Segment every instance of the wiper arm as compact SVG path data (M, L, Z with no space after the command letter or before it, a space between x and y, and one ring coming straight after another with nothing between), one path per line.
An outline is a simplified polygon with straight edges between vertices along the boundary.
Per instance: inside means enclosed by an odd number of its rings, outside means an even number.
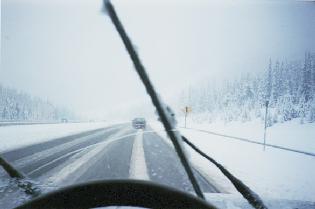
M150 96L151 100L154 105L167 133L173 144L176 151L185 170L198 197L204 199L204 196L202 192L185 154L181 142L181 135L176 131L172 131L175 129L175 125L172 121L172 117L168 112L162 100L158 95L154 88L144 67L134 47L123 26L116 13L115 9L109 0L104 0L106 11L120 36L130 57L139 76L145 87L147 92Z

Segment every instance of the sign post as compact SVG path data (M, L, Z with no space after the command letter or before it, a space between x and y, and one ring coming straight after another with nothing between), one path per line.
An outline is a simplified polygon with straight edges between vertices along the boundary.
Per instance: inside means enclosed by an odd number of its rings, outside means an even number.
M185 107L185 127L186 129L187 117L187 113L188 115L187 108L188 107Z
M267 124L267 120L268 110L269 101L267 100L265 104L266 107L265 112L265 119L264 134L264 144L263 149L265 152L266 137Z
M188 112L189 114L192 110L192 108L188 106L185 106L185 108L183 110L185 114L185 127L186 129L187 122L187 118Z

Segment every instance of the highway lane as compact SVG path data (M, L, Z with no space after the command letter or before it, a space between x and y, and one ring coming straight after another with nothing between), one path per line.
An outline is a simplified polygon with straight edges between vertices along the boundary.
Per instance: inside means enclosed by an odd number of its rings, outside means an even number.
M65 161L76 153L76 151L91 145L101 142L105 140L112 134L116 131L119 130L120 126L115 126L102 129L99 129L78 134L72 136L68 136L42 143L33 145L15 150L6 153L2 153L2 156L14 165L17 169L25 174L31 178L35 178L49 171Z
M153 132L149 132L144 134L144 144L145 156L150 177L152 181L174 187L187 192L194 192L191 182L190 182L186 173L177 155L171 145L166 143L160 136ZM201 188L203 192L218 192L218 190L205 179L198 171L194 169L194 173Z
M4 153L1 154L18 169L34 180L39 182L43 187L48 186L53 186L60 187L73 184L95 180L108 179L125 179L132 178L150 180L162 184L168 185L187 192L193 192L192 186L173 148L163 139L148 127L145 131L133 129L129 123L122 125L118 125L52 140L44 143L33 145ZM196 177L204 192L218 192L218 190L205 179L201 174L194 170Z
M59 138L48 141L42 143L34 144L21 148L1 153L1 155L11 162L16 160L30 155L34 153L49 149L58 145L64 144L64 143L72 141L82 137L88 136L95 133L100 131L101 130L110 130L114 128L119 128L123 126L121 125L114 125L116 126L111 126L94 130L84 132Z
M87 170L76 182L84 182L93 180L112 179L128 179L129 177L130 162L132 151L134 136L130 136L120 140L116 141L110 144L101 154L100 158L94 164L91 169Z

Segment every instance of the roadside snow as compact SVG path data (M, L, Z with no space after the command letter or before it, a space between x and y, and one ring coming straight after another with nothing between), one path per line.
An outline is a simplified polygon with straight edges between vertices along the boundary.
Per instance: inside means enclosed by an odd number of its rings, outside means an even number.
M315 183L314 179L315 173L315 157L306 155L267 147L265 152L261 145L247 143L222 137L187 129L180 129L181 133L203 151L223 165L233 174L247 185L264 199L278 199L310 201L315 201ZM268 143L275 144L311 152L315 152L315 124L299 124L298 121L294 121L276 125L268 129ZM246 123L236 122L224 125L223 123L208 125L189 124L190 127L207 130L224 134L253 139L262 139L262 131L257 122ZM192 163L205 173L207 173L209 178L213 180L221 191L233 194L238 194L233 185L220 173L218 169L187 146L187 150L190 155ZM152 127L156 130L163 130L162 126L158 123L152 123Z
M22 125L8 126L0 127L0 152L6 151L14 149L28 145L51 140L52 139L74 134L86 131L100 128L108 126L107 123L100 122L96 123L71 123L49 124Z
M266 143L282 146L307 152L315 153L315 123L310 123L300 124L300 119L296 119L283 123L278 123L272 126L267 128ZM225 123L220 121L212 123L206 123L200 124L189 121L187 123L187 127L192 128L199 129L216 132L222 134L235 136L252 140L252 141L263 142L264 127L264 123L260 120L256 120L249 122L235 122ZM183 122L179 126L184 127Z
M217 207L221 209L253 209L253 207L243 198L241 198L233 194L211 193L205 193L205 196L208 201ZM269 209L314 209L315 207L315 203L313 202L306 201L286 200L264 198L264 202L268 208Z

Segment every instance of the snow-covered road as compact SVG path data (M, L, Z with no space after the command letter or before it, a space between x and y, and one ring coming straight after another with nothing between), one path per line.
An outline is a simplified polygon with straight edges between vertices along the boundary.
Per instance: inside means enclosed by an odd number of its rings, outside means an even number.
M188 192L193 192L192 187L180 163L178 158L160 125L152 123L144 131L133 129L129 123L106 126L78 125L85 128L73 127L72 134L65 130L54 134L53 130L62 130L61 125L49 127L43 124L44 130L52 130L53 136L59 135L54 139L35 125L32 131L17 126L14 133L13 127L5 127L6 136L15 139L15 143L6 143L11 146L8 151L3 151L1 155L29 177L45 192L69 185L93 180L110 179L142 179L149 180ZM199 147L224 165L262 197L270 208L315 208L315 204L312 198L312 194L314 186L312 179L314 159L301 154L267 149L264 153L260 145L240 143L234 140L222 140L219 135L214 138L205 133L199 133L189 130L182 130L184 134ZM193 151L187 148L189 156L198 180L208 200L221 208L251 208L246 201L240 196L226 179L218 172L216 168ZM0 166L0 208L9 209L20 204L28 198L15 184ZM18 141L23 140L18 131L25 134L25 141ZM69 127L73 125L63 124Z
M168 185L187 192L193 192L192 187L182 166L173 149L158 135L149 127L145 131L133 129L130 124L120 124L86 132L59 138L41 143L31 145L2 153L2 156L10 162L19 170L40 185L41 188L46 192L65 186L88 181L106 179L130 179L128 178L150 180L162 184ZM18 190L9 191L0 189L0 207L5 209L14 207L17 203L11 200L16 197ZM204 191L210 193L219 191L204 177L195 169L196 175L201 186ZM9 178L0 167L0 179L4 180Z

